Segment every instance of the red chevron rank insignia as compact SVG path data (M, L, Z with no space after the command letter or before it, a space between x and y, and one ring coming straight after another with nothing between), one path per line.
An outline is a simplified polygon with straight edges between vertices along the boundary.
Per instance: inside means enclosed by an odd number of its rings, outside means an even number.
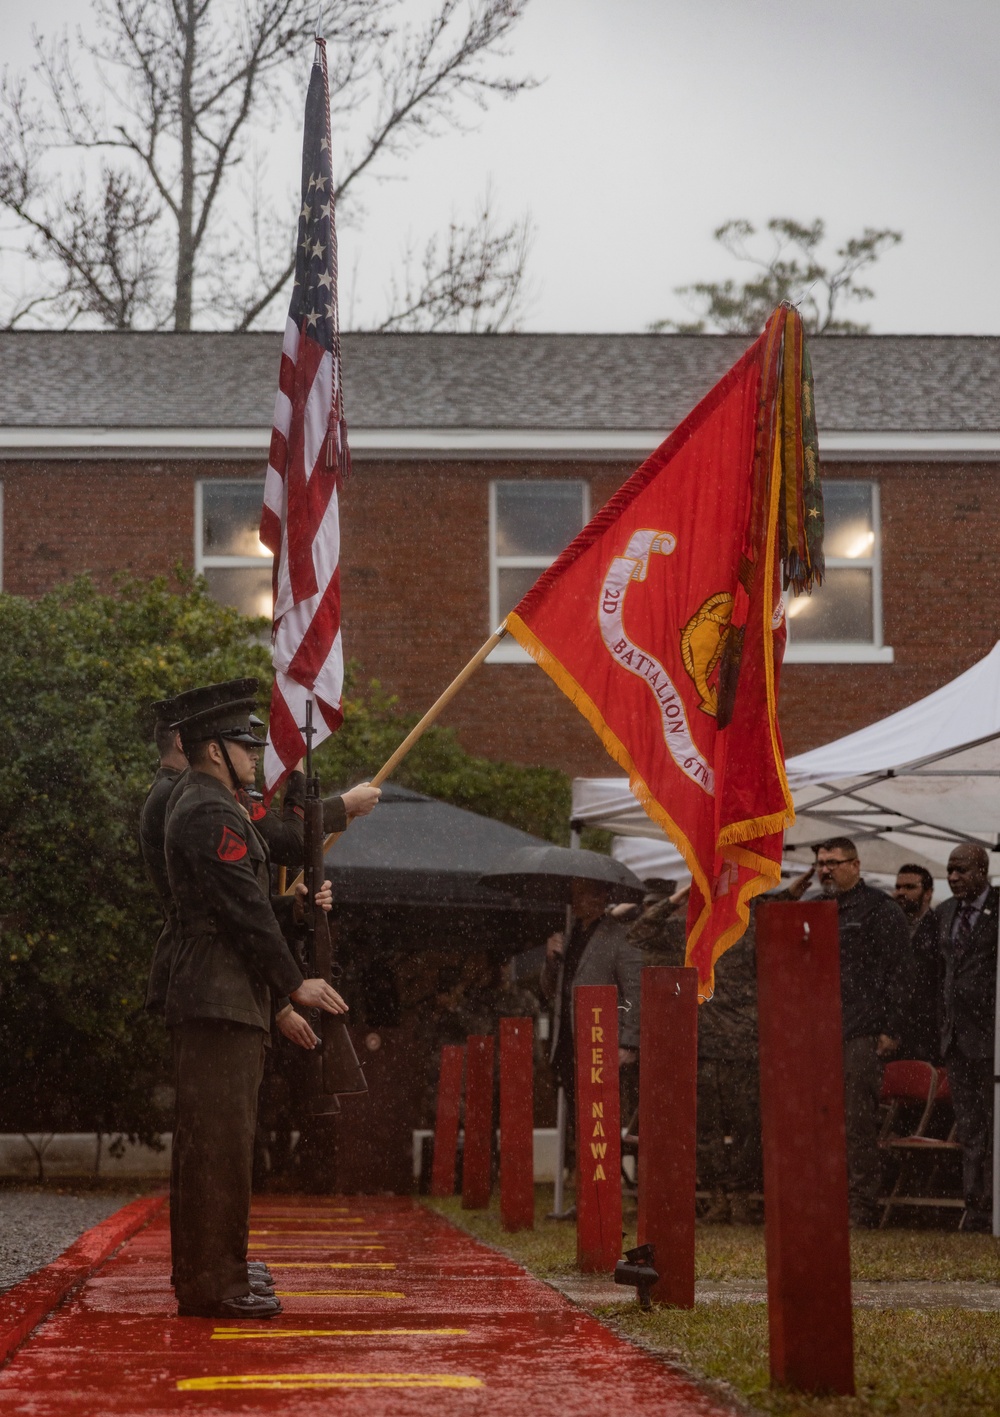
M217 849L217 854L220 860L231 863L241 860L247 853L247 844L241 835L228 826L224 826Z

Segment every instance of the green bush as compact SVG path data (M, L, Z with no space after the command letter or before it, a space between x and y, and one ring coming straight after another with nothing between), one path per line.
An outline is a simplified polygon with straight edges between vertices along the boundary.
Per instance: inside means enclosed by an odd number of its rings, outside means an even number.
M144 877L136 838L138 815L156 764L147 715L149 701L200 684L253 673L261 679L261 704L266 706L271 684L270 653L262 641L262 625L212 601L203 582L180 576L178 583L123 581L113 594L101 593L84 577L35 601L0 594L0 641L4 648L4 677L0 700L0 1034L0 1130L98 1130L148 1138L168 1123L153 1104L156 1084L167 1078L166 1040L162 1024L142 1013L146 973L160 913ZM404 762L394 780L552 839L564 840L569 813L569 782L562 773L470 758L448 728L434 728ZM319 750L316 761L328 786L341 786L375 772L415 721L374 683L364 694L348 684L344 727ZM428 685L428 698L444 686Z

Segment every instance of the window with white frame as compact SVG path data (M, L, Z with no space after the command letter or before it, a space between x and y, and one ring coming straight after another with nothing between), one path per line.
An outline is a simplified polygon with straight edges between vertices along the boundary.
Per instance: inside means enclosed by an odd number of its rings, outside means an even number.
M196 486L196 524L195 569L206 577L213 598L248 615L270 617L272 610L272 554L258 536L264 480L212 480L200 481Z
M787 607L788 642L787 659L793 662L892 662L894 652L882 642L881 549L878 484L872 481L838 480L824 481L825 528L824 543L826 574L822 585L810 594L794 597Z
M527 592L542 573L581 530L589 518L589 488L585 481L571 479L496 480L490 486L490 625L495 628ZM528 660L525 652L508 638L492 654L494 660Z

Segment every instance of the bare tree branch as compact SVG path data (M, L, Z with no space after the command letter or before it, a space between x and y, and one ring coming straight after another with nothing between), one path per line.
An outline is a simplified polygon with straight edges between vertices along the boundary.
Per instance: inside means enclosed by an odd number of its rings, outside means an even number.
M472 222L467 227L452 221L443 242L437 237L430 238L416 270L412 250L407 254L402 281L392 280L389 313L375 328L379 332L402 331L435 331L492 333L517 329L525 298L525 269L532 236L529 218L505 227L499 227L493 214L491 194L488 189Z
M212 263L223 249L240 269L227 272L227 312L235 328L247 329L273 304L293 274L289 245L294 233L246 212L233 181L252 154L253 133L283 100L281 77L305 59L318 13L314 0L92 0L98 36L35 37L34 98L23 80L5 80L0 93L0 207L17 220L27 245L39 241L47 258L37 269L48 285L18 304L19 320L72 290L79 314L121 327L161 325L168 300L174 329L189 329L220 288ZM406 0L327 0L323 12L336 112L363 126L364 136L342 161L338 203L380 165L449 127L461 126L469 106L483 108L493 96L512 96L534 81L506 76L495 67L529 0L442 0L422 26L403 21ZM72 161L74 173L103 153L99 187L75 178L71 198L61 211L57 199L62 164ZM225 231L255 223L252 256L225 238ZM96 101L78 66L88 62L102 96Z

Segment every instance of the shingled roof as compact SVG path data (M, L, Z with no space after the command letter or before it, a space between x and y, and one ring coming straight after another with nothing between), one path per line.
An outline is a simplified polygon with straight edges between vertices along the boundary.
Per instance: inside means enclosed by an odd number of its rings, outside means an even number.
M351 429L456 429L669 430L680 421L746 347L746 338L733 336L624 334L408 335L351 334L344 339L346 405ZM273 333L0 332L0 428L266 428L270 424L281 336ZM1000 336L880 336L818 338L811 343L821 432L988 432L1000 429Z

